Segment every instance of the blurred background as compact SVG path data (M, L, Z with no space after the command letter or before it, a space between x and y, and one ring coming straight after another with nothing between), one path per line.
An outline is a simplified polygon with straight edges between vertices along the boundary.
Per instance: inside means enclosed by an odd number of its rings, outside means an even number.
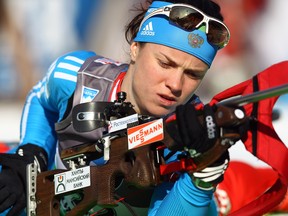
M124 28L134 13L131 9L142 1L140 0L62 0L53 0L45 1L27 0L23 1L13 0L0 0L0 7L0 135L0 142L17 143L19 139L19 124L21 116L21 111L28 91L43 77L52 61L61 55L74 50L92 50L101 55L121 61L128 62L129 48L124 37ZM201 96L204 102L208 102L216 93L250 78L254 75L267 67L280 61L287 60L288 56L288 27L286 21L288 17L286 10L288 6L288 0L216 0L221 6L225 21L231 32L231 40L228 46L219 52L206 78L197 93ZM283 123L288 121L287 112L288 98L285 94L276 105L281 117L275 121L275 127L281 138L287 143L287 133ZM243 146L237 144L232 150L232 158L252 161L252 163L262 163L245 154Z

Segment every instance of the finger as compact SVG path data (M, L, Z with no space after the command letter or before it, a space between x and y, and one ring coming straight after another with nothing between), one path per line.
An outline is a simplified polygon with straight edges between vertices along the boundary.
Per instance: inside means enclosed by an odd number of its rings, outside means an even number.
M218 174L203 178L199 178L203 181L206 182L211 182L219 178L222 174L223 173L218 173Z
M16 201L16 197L17 198L15 194L9 194L7 198L0 204L0 212L2 212L7 209L14 205Z
M0 211L1 209L2 203L8 198L10 193L9 192L5 186L3 186L2 188L1 186L0 192L1 196L0 197Z
M222 174L224 173L224 170L215 170L215 171L207 173L199 172L197 172L193 173L193 176L197 178L203 179L203 178L215 175Z
M26 205L26 202L25 195L22 195L15 204L10 210L7 215L8 216L14 216L18 215L17 216L21 214L21 213L24 209Z
M183 105L181 105L176 108L176 117L177 124L179 128L179 133L183 143L185 145L190 142L189 136L186 124L187 119L186 119L184 114L185 112L185 106Z
M228 160L226 159L223 164L216 166L211 167L207 167L200 171L203 172L213 172L219 170L225 170L227 168Z

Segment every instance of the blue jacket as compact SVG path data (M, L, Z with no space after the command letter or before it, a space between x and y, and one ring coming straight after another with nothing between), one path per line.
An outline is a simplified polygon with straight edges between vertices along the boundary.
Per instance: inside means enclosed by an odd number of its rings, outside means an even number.
M22 145L29 143L37 145L43 148L48 154L50 168L54 162L54 160L57 144L57 139L54 124L62 120L68 105L69 98L72 96L76 88L78 71L88 58L96 56L95 52L83 51L77 51L62 56L55 61L50 67L45 77L36 85L33 88L28 95L26 101L23 111L21 120L20 143ZM156 187L153 196L152 195L148 216L164 215L166 216L211 215L217 215L215 205L213 199L213 191L207 191L201 190L194 186L188 173L183 173L175 183L166 182ZM177 160L175 154L169 161Z

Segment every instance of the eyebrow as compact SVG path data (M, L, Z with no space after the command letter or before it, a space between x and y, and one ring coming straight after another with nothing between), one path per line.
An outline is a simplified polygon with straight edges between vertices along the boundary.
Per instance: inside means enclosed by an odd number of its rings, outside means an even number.
M170 65L171 63L171 66L178 66L180 65L176 63L176 62L166 55L162 53L160 53L162 56L166 58L166 61L167 59Z
M162 56L166 58L169 62L170 65L174 67L179 66L179 64L175 61L163 53L161 53ZM185 69L184 72L189 73L201 73L202 75L203 71L199 69Z

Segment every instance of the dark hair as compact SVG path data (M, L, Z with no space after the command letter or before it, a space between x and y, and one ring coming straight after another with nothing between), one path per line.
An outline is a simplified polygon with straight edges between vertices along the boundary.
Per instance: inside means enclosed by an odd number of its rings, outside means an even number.
M187 4L195 7L202 11L206 14L219 20L223 21L223 17L220 11L220 6L216 3L211 0L170 0L166 1L164 0L160 0L166 2ZM134 38L135 38L137 33L139 29L140 24L149 6L154 0L148 0L144 3L142 5L141 3L139 7L135 6L136 7L132 10L139 13L130 21L126 27L125 34L126 41L130 44L132 43Z

